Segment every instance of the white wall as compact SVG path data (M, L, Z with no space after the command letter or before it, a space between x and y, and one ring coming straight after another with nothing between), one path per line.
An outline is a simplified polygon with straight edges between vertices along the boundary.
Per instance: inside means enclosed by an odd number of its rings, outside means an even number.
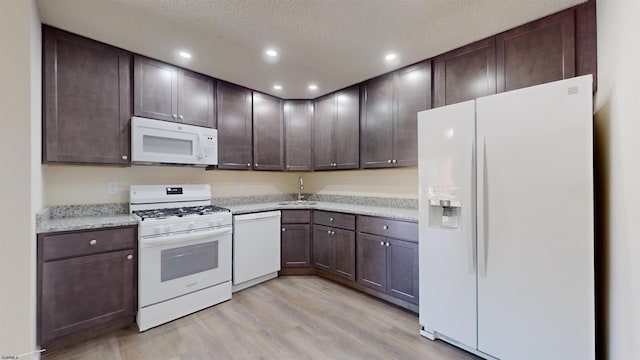
M106 167L48 165L43 167L46 188L45 206L96 203L129 202L128 189L131 184L207 183L211 184L213 197L226 197L250 195L289 194L297 192L297 177L303 176L305 186L304 193L335 194L409 198L417 198L418 187L417 182L417 169L400 169L349 171L336 171L305 173L293 173L250 171L236 171L220 170L208 171L198 168L148 166L135 166L126 168ZM113 195L107 193L108 182L118 182L119 192Z
M42 191L43 183L40 168L34 160L40 158L41 86L40 74L41 44L40 25L34 1L4 0L0 2L0 48L2 52L0 59L0 106L3 110L0 135L0 189L2 189L0 205L0 356L17 355L30 352L35 348L35 213L42 205Z
M640 198L640 88L640 2L636 0L597 0L598 32L598 91L596 97L596 144L597 202L598 244L600 290L599 301L602 307L598 325L602 335L602 357L614 360L640 359L640 209L638 205Z

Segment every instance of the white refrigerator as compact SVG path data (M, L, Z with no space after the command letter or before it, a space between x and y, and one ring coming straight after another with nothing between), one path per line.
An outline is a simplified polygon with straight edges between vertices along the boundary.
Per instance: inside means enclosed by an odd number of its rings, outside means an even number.
M582 360L595 359L594 234L592 76L588 75L481 98L471 101L420 112L418 116L419 160L419 220L420 316L421 334L431 339L441 339L486 358L509 359Z

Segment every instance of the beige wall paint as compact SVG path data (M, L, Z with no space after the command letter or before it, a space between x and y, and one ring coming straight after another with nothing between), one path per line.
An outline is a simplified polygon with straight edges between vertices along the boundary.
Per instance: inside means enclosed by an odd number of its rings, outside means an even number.
M41 88L40 71L41 48L40 25L34 1L6 0L0 2L0 46L3 50L0 60L0 99L3 112L0 136L0 161L3 165L0 171L0 187L3 191L0 208L0 356L20 355L35 350L35 211L42 206L42 177L38 167L32 162L40 156L40 96Z
M302 175L305 185L304 193L335 194L411 198L417 198L417 169L400 169L298 173L217 170L208 171L198 168L150 166L133 166L128 168L84 166L42 165L45 182L45 206L97 203L128 202L128 187L133 184L167 184L190 183L207 183L212 185L212 197L222 197L295 193L297 189L297 178ZM118 182L119 192L113 195L107 193L108 182Z
M640 271L640 209L637 204L640 197L640 92L637 87L640 82L640 36L640 2L628 0L597 0L598 32L598 92L596 96L596 168L597 180L596 207L598 272L599 328L601 357L614 360L640 359L640 282L638 278Z

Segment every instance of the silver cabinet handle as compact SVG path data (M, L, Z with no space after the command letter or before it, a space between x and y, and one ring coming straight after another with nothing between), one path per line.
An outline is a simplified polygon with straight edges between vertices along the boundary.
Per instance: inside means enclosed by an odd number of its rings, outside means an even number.
M381 246L384 246L385 243L382 241L380 243Z
M335 235L335 231L333 231L332 230L331 235Z
M129 254L128 256L127 254L127 259L130 260L134 259L133 258L133 255Z
M173 119L177 119L177 114L172 114Z
M97 244L97 240L93 239L89 241L90 246L91 245L95 245Z
M333 216L332 218L331 216L329 219L330 222L333 222L334 220Z
M285 232L287 230L284 228L282 228L282 232Z
M184 116L183 115L179 115L180 120L183 120L184 118Z
M123 159L121 160L127 160L128 158L128 156L127 155L123 155L121 158Z
M257 163L255 163L255 167L258 167L260 165Z
M392 160L389 159L387 162L390 164L392 163Z
M289 165L288 165L286 166L288 170L291 166Z
M389 247L390 245L389 241L388 243L387 241L385 244L386 247Z
M331 231L329 230L326 232L330 235L331 235Z
M393 164L396 164L397 162L396 158L395 160L394 158L392 161Z
M383 228L385 230L387 230L389 227L386 225L384 225Z
M250 167L252 165L249 163L247 163L247 167Z

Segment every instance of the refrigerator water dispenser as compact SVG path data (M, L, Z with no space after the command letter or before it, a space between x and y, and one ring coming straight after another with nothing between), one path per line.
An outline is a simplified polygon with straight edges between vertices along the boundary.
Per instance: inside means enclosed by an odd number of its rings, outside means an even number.
M459 191L460 187L431 187L428 189L429 211L429 226L432 228L442 228L455 229L459 228L459 224L461 205L457 195Z

